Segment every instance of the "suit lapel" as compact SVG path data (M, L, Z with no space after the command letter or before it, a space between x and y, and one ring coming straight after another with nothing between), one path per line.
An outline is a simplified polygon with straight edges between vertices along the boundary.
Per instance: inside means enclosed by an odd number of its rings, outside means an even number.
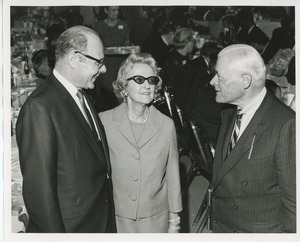
M155 134L159 131L159 127L162 123L163 122L159 122L158 116L155 109L151 106L149 109L149 114L148 121L147 121L144 133L143 133L138 145L139 145L139 148L142 148Z
M228 115L226 119L225 120L226 123L224 127L226 131L225 135L224 136L224 142L222 148L222 161L224 161L226 159L231 136L232 135L235 119L235 115L236 117L237 110L233 111L232 109L232 112L228 113Z
M119 131L128 141L131 145L137 149L138 149L136 142L131 129L130 128L130 122L126 112L126 105L127 104L123 103L115 109L113 115L113 121L117 122L117 124L116 126Z
M271 104L272 100L268 93L267 93L261 105L255 113L247 127L231 152L228 157L224 160L223 164L219 169L216 175L216 178L214 183L216 187L231 169L235 166L237 162L239 162L246 152L250 152L252 142L254 142L253 145L259 141L267 127L266 121L263 118L268 108ZM227 148L228 146L223 145ZM246 162L244 158L243 161Z
M74 118L78 123L81 129L80 130L82 131L88 142L92 147L96 153L99 157L100 160L103 161L105 157L103 157L103 153L100 148L98 143L93 135L93 134L90 128L80 110L76 103L72 97L59 81L58 82L54 76L51 78L51 83L65 102L68 108L72 114ZM107 167L106 163L102 163L105 165L106 169Z
M158 116L155 109L151 106L149 110L149 116L146 125L145 129L140 140L138 144L137 144L132 131L130 128L130 122L127 116L126 109L126 104L122 104L116 109L115 110L113 116L113 121L116 121L120 123L116 125L119 131L128 141L134 148L139 149L143 147L159 130L159 126L161 126L162 122L158 117Z
M99 132L99 135L101 140L100 144L101 143L104 153L106 162L106 165L108 169L108 173L110 174L111 170L109 155L109 150L106 136L104 128L102 123L94 108L94 107L88 97L87 96L87 101L91 110L93 117L96 122L96 125ZM91 131L90 127L89 130L90 131Z

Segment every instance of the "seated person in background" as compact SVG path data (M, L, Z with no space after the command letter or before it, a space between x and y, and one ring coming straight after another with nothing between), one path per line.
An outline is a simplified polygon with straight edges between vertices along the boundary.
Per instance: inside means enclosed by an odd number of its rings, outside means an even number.
M167 61L167 57L173 45L173 40L175 33L176 29L174 25L169 23L170 22L167 22L161 26L158 30L154 29L151 34L145 42L141 50L145 53L150 53L157 62L158 67L163 68L165 67L165 62Z
M293 38L294 32L291 27L291 23L288 17L284 17L281 21L281 27L274 29L272 33L272 37L266 47L262 54L263 59L266 64L271 60L271 59L278 51L284 44L288 39L292 40Z
M225 7L223 6L216 6L212 9L214 9L213 16L214 16L212 19L203 21L196 20L192 20L193 23L197 26L199 26L204 27L209 29L209 33L208 33L216 42L220 42L220 36L224 29L223 23L223 19L225 16Z
M48 53L46 49L42 49L34 52L31 61L32 59L33 68L38 79L36 80L37 86L41 85L52 71L48 63Z
M237 37L238 42L248 44L252 46L260 53L262 53L262 52L269 41L269 39L267 35L256 25L254 21L253 14L250 9L246 8L242 8L238 13L237 16L237 20L240 24L240 29L238 30Z
M271 59L268 64L268 67L270 71L271 75L278 77L285 76L288 72L289 64L292 58L295 54L295 52L293 48L294 42L294 41L290 39L288 35L287 35L284 42L283 42L281 47L277 52Z
M174 95L175 102L182 109L186 106L187 98L190 93L190 89L192 85L193 77L194 76L192 67L190 62L191 58L191 54L194 48L195 42L193 38L193 31L189 28L181 28L176 31L174 38L174 46L168 55L165 67L163 71L164 76L165 84Z
M223 46L227 46L234 43L238 43L237 42L236 36L238 28L237 20L235 16L226 16L222 19L222 23L224 27L223 33L222 31L219 38L220 40L220 42Z
M117 6L105 6L104 10L107 16L105 19L95 24L95 30L99 35L103 43L104 47L126 46L130 45L129 29L128 26L127 22L118 18L119 16L119 7Z
M211 42L206 42L201 49L201 56L193 60L191 64L196 65L194 79L195 79L194 84L191 88L191 93L188 99L187 107L185 108L186 112L186 116L198 126L201 130L204 138L208 141L215 147L216 143L221 120L221 105L216 102L215 99L216 94L209 82L215 74L214 67L219 49L215 43Z

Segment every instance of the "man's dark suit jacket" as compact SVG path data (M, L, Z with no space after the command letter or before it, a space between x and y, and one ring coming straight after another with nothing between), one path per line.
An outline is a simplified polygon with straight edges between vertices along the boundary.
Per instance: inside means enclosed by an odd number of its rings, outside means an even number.
M212 184L213 188L212 201L212 226L213 232L250 232L259 233L296 232L296 177L295 136L295 113L272 94L267 92L266 96L247 127L239 139L231 153L226 157L229 141L233 128L236 109L226 109L222 114L222 123L215 153Z
M111 171L107 143L103 127L96 113L92 110L95 119L99 130L102 142L97 142L80 110L72 97L52 73L45 83L33 92L21 109L17 124L17 143L19 148L20 162L23 179L23 197L29 216L29 225L26 232L84 233L115 232L114 207L112 197L112 186L110 178Z
M221 104L218 104L215 99L216 93L212 86L210 86L210 82L213 77L212 75L208 73L208 67L203 57L201 56L191 61L191 63L195 71L193 85L191 86L189 100L185 109L187 117L191 120L195 122L201 129L204 137L215 146L221 122Z
M196 65L192 65L188 54L185 56L181 54L174 48L173 48L168 55L165 67L163 71L163 84L169 87L170 92L174 94L174 100L177 105L182 109L186 107L194 80L195 72Z
M268 64L269 62L272 58L278 51L279 49L285 45L288 40L290 35L288 31L285 29L281 27L273 30L272 35L272 37L269 42L265 49L261 55L265 63Z
M251 44L254 43L266 45L268 43L269 39L269 37L256 25L255 25L250 32L251 33L248 33L248 29L242 29L238 34L238 38L241 43Z
M165 64L167 60L168 53L170 52L171 47L167 45L166 45L158 31L153 31L153 32L145 42L142 47L142 49L141 49L143 53L148 53L152 55L152 56L155 60L160 68L164 68Z

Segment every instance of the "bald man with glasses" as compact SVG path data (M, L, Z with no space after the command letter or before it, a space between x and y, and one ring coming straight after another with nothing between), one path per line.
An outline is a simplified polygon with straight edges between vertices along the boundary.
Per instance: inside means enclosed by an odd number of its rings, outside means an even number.
M23 197L29 216L29 225L26 232L49 233L91 233L116 232L114 212L114 205L112 195L111 170L108 148L104 129L100 120L83 89L93 89L95 80L100 74L105 72L103 45L96 32L84 26L75 26L65 31L57 40L56 53L56 63L52 74L48 77L48 81L34 91L23 106L17 124L17 141L19 149L20 162L23 179Z

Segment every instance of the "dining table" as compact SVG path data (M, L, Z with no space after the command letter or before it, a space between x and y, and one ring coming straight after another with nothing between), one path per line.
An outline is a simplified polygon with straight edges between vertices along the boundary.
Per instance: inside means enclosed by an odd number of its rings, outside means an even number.
M17 148L16 137L14 133L11 137L11 223L12 233L20 233L25 232L27 224L28 224L28 215L24 202L22 192L22 183L23 179L20 168L18 146Z

